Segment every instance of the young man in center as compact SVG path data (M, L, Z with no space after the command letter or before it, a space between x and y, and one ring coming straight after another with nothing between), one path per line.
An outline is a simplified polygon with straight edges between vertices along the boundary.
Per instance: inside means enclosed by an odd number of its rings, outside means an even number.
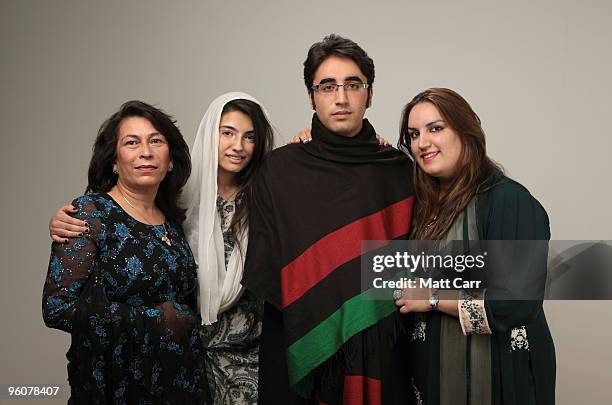
M392 148L380 147L375 130L363 115L372 102L374 75L374 61L353 41L332 34L311 47L304 65L304 78L314 115L312 119L312 143L287 145L272 152L255 180L250 215L250 234L243 284L266 302L260 351L259 403L390 404L411 403L408 366L401 341L406 341L403 321L391 300L373 300L362 290L360 273L361 241L366 240L388 240L405 238L410 227L413 198L411 182L412 163L404 154Z

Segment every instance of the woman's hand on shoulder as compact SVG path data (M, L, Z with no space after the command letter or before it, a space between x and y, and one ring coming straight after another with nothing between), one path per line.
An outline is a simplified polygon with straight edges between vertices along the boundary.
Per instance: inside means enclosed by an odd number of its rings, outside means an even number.
M289 141L288 140L287 144L293 144L302 142L303 143L308 143L312 141L311 130L311 129L307 127L302 130L297 134Z
M391 145L385 138L378 134L376 135L379 145L385 147L391 147Z
M59 209L50 220L49 225L50 236L54 242L63 243L69 242L67 238L74 238L78 237L89 230L86 222L71 216L71 214L76 213L77 208L69 204L64 206Z

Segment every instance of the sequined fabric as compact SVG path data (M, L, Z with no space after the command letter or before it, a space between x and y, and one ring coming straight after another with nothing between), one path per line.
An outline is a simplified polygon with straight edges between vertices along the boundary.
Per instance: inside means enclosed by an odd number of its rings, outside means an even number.
M67 354L69 380L71 387L71 403L102 404L186 404L205 403L207 394L199 320L194 311L197 280L194 260L181 228L168 220L165 225L172 242L171 247L162 241L163 227L140 223L131 217L107 194L90 194L78 198L72 203L78 210L77 217L87 221L90 232L65 244L53 244L43 295L43 316L48 326L71 333L72 343Z

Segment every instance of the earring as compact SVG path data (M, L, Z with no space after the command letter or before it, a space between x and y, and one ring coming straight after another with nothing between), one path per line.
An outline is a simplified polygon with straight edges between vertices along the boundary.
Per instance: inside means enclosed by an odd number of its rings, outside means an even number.
M168 172L172 172L173 170L173 164L174 163L170 162L168 168Z
M118 171L116 167L113 167L113 170L112 170L114 174L118 174Z

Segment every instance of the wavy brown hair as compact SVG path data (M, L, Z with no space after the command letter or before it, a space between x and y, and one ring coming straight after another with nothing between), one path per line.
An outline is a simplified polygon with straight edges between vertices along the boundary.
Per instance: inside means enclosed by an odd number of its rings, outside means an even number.
M414 159L411 149L411 141L408 129L408 120L411 110L419 103L431 103L436 107L447 125L458 134L462 146L457 176L446 190L442 191L438 179L427 174L416 164L413 173L413 180L416 196L413 224L410 233L411 239L432 240L445 239L447 233L455 220L475 195L491 187L492 174L502 172L503 168L487 156L486 149L485 135L479 118L464 98L457 93L447 88L430 88L416 95L403 109L400 124L400 136L398 148L407 152Z

